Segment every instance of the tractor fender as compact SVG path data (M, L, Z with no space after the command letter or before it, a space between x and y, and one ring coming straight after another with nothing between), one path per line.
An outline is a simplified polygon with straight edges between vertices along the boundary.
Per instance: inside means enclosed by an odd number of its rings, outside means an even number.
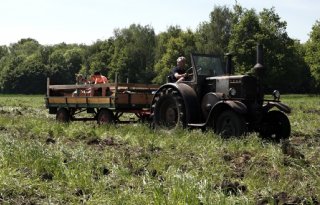
M234 110L236 113L243 114L247 113L247 106L243 103L239 101L228 101L222 100L214 105L211 110L206 121L206 124L210 123L210 121L216 119L216 117L218 117L220 113L228 109Z
M274 107L278 108L279 110L284 112L287 113L291 113L291 108L285 104L280 102L269 101L269 102L266 103L268 104L263 105L264 112L265 111L267 112Z
M201 118L200 114L201 112L200 105L198 100L197 95L193 88L186 84L182 83L168 83L163 85L156 91L156 92L153 98L152 103L153 105L158 93L165 89L169 89L170 88L176 90L182 98L183 100L186 113L186 123L199 123Z

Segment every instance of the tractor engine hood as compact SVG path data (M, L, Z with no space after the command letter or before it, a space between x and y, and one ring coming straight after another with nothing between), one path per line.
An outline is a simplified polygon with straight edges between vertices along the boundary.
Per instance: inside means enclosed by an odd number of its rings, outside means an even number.
M226 97L233 98L239 98L252 99L252 100L256 98L256 91L257 81L255 77L254 76L242 75L236 75L232 76L225 76L207 77L206 80L209 85L211 85L211 90L212 92L223 93Z

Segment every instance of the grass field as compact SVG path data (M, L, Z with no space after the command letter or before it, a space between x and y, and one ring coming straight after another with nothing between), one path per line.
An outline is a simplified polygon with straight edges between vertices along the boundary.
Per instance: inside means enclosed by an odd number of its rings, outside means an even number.
M45 109L43 96L24 96L0 95L0 204L197 204L320 204L320 96L294 95L284 96L282 100L293 109L289 117L291 122L292 134L289 142L277 144L263 140L254 133L240 139L222 139L211 132L202 132L198 130L177 130L169 132L151 130L146 124L109 125L99 126L94 122L74 122L67 124L57 123L52 115Z

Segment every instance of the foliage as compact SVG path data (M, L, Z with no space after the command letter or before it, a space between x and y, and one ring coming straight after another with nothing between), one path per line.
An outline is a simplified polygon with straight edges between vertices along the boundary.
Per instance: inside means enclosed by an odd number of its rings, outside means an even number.
M147 83L151 81L154 76L153 71L154 56L155 36L154 30L149 26L142 27L142 26L133 24L127 29L115 30L114 53L112 59L110 63L110 67L113 68L110 73L110 77L114 79L115 75L118 74L120 82L125 82L127 81L135 83Z
M306 46L306 53L305 58L307 62L310 66L312 76L314 80L315 87L319 93L320 88L320 20L318 20L313 26L310 34L310 38L306 43L305 48Z
M51 52L48 52L49 56L48 57L48 61L49 73L47 77L50 77L52 84L68 84L75 83L75 74L79 72L82 66L83 62L84 49L77 45L67 45L63 43L54 46Z
M197 130L184 130L178 129L172 132L153 130L142 124L109 125L99 126L94 122L72 122L68 124L57 123L43 106L43 96L0 95L0 203L6 204L170 204L316 204L320 201L319 142L320 133L317 126L320 119L320 106L318 102L319 96L295 95L283 96L283 101L289 105L293 111L289 117L292 125L292 134L289 142L276 144L260 139L255 133L241 138L222 139L210 131L204 132Z
M28 94L37 93L44 93L46 89L46 78L50 76L52 83L60 84L69 84L74 82L74 74L80 70L83 59L82 49L76 45L67 45L63 44L54 46L55 47L42 46L32 39L23 39L17 43L10 45L8 54L1 58L0 64L1 68L0 77L0 84L2 92L7 93L24 93Z
M92 45L84 49L84 57L82 67L80 73L87 77L97 71L100 71L103 75L108 76L111 69L113 69L109 67L112 59L112 55L114 52L114 40L111 38L106 41L99 40Z
M233 15L232 11L228 8L224 6L225 7L219 7L215 6L213 10L210 14L210 22L204 22L200 24L197 33L196 31L197 41L196 39L197 50L202 53L214 54L219 55L224 55L228 50L228 46L230 37L232 33L231 31Z
M299 44L289 38L286 32L286 22L280 20L280 17L275 13L274 8L270 9L265 9L258 14L253 10L242 9L237 8L238 13L236 13L236 24L233 24L232 34L229 46L230 50L235 51L235 58L234 56L236 71L239 73L249 72L252 68L254 64L256 56L255 50L257 42L264 45L264 65L266 70L265 81L266 88L270 90L279 89L285 92L306 92L309 88L308 80L310 75L308 66L299 52Z
M0 60L4 57L8 55L8 50L7 46L0 46Z
M258 17L254 10L246 10L242 13L236 14L235 15L239 19L233 19L238 23L233 24L232 31L232 35L230 39L229 46L229 50L234 53L234 57L235 71L242 74L248 71L253 67L253 63L256 56L254 50L257 43L258 34L261 33L261 30Z
M183 30L178 26L169 26L167 30L156 35L151 25L143 26L135 23L126 28L119 28L114 30L114 36L104 40L98 40L91 45L82 45L61 43L54 45L42 45L34 39L29 38L23 39L8 46L0 46L0 93L44 93L46 84L46 78L50 77L51 84L73 84L75 80L75 74L81 73L88 78L93 72L99 71L113 82L117 76L119 82L146 83L154 83L161 84L166 82L166 78L176 64L176 59L180 56L186 56L188 66L191 65L190 53L203 53L221 55L231 53L233 57L236 74L244 74L250 72L255 63L256 55L255 49L258 42L264 45L264 65L266 69L264 77L265 88L269 90L278 89L282 92L298 93L313 92L319 92L320 83L319 66L319 20L313 26L310 38L305 45L296 40L289 37L286 31L287 23L280 18L274 8L264 9L258 13L253 9L247 9L236 3L232 9L225 6L215 6L209 16L209 20L199 23L198 29L194 32L189 29Z

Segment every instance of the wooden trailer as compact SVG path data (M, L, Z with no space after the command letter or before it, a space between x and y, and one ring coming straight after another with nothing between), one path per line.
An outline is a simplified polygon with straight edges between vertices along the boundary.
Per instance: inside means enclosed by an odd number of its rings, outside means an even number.
M100 124L110 123L129 122L140 120L144 121L149 119L150 113L150 109L154 93L160 87L156 85L139 84L127 83L87 84L79 85L50 85L50 81L48 78L47 83L47 91L45 99L46 108L49 108L49 114L55 114L58 121L65 122L79 120L95 120ZM127 120L120 120L120 117L125 113L131 113L135 114L136 118ZM90 114L83 117L84 112Z

